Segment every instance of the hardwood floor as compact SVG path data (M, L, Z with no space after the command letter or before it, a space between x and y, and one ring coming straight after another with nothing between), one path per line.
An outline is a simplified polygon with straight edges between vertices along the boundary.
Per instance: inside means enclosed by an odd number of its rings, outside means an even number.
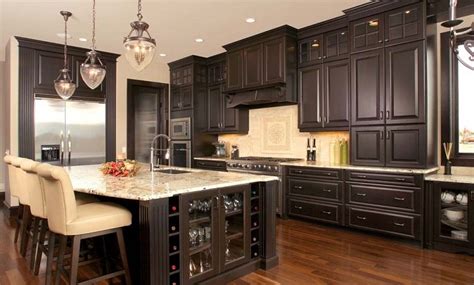
M436 251L420 249L417 245L367 234L326 226L291 220L280 220L277 229L277 243L280 260L280 265L268 271L259 270L234 281L228 285L293 284L362 284L366 285L373 284L474 284L474 257L460 254L452 254ZM5 217L3 211L0 211L0 285L44 284L44 263L39 277L33 276L28 269L28 262L22 258L13 243L14 228Z

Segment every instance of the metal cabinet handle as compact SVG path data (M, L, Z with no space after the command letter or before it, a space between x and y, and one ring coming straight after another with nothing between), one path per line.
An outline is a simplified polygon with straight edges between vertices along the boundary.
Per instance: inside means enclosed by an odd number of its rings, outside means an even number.
M383 43L383 40L379 40L378 43Z
M404 227L405 225L405 223L400 223L395 222L393 223L395 226Z
M390 111L386 111L386 119L389 120L390 118Z
M389 42L389 39L385 39L385 42Z
M326 173L327 176L332 176L332 173Z
M381 140L384 140L384 131L380 131L380 134Z
M333 191L330 189L323 189L322 191L325 192L330 193Z
M318 58L319 60L323 58L321 57L320 55Z
M323 56L324 59L328 58L326 57L328 56Z
M405 198L403 197L395 197L392 199L399 201L405 201Z
M396 178L396 180L401 182L405 182L407 180L404 178Z
M356 216L357 219L362 220L366 220L367 218L363 216Z
M388 140L390 140L391 135L391 131L387 131L386 138Z
M356 193L357 196L365 197L368 195L365 193Z
M301 210L304 208L301 206L294 206L295 209Z
M384 111L380 111L380 120L383 120L384 118Z
M330 211L322 211L322 213L327 215L331 215L333 213Z
M358 178L366 179L368 177L364 175L357 175L357 179Z
M303 189L303 186L296 185L292 188L296 189L300 189L299 190Z
M295 170L295 173L301 174L304 172L300 170Z

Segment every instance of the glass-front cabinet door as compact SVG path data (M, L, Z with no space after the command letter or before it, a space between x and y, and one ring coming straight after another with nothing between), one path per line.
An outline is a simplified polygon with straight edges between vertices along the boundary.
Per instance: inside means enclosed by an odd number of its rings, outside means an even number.
M436 183L434 189L434 209L433 213L434 217L434 242L448 243L454 246L463 247L472 247L474 244L474 231L473 227L474 211L474 186L467 184L441 183Z
M219 213L220 217L219 221L220 225L220 256L221 270L225 271L247 262L250 258L250 185L235 187L221 189L220 194L220 204Z
M219 206L218 190L212 191L199 192L186 195L183 195L182 203L183 219L182 231L183 255L183 274L184 284L192 284L209 278L218 273L219 267L219 240L218 204Z

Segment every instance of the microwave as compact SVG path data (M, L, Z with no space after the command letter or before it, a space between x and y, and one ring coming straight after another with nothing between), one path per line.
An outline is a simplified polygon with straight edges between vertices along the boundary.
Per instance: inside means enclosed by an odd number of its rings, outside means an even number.
M185 117L187 118L183 118L171 119L170 124L170 138L173 140L190 140L191 138L191 118L189 117Z

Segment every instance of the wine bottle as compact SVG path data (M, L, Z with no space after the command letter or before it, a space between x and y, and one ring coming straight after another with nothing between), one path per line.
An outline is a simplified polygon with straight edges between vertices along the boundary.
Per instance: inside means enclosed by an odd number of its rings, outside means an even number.
M312 159L312 155L310 143L310 138L308 138L307 141L307 161L311 161Z
M312 161L316 161L316 140L317 139L313 138L313 145L312 149L311 154Z

